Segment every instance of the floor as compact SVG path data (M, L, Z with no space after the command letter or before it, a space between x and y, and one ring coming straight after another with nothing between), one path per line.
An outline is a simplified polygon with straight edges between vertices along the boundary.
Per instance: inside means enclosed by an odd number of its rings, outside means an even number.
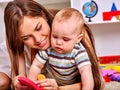
M105 84L105 88L102 90L120 90L120 82L113 81Z

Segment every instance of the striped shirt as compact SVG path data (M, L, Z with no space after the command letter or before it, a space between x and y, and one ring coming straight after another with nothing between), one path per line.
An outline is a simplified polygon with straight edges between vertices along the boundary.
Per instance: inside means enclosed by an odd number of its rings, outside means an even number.
M47 69L48 67L53 76L56 80L59 86L60 85L67 85L76 83L81 81L80 76L78 69L79 69L84 66L90 64L90 61L87 53L85 49L82 45L83 44L76 44L72 51L72 52L65 54L60 54L56 52L50 48L45 51L39 51L36 55L36 59L40 61L42 63L46 65ZM44 63L48 63L48 65L47 65Z

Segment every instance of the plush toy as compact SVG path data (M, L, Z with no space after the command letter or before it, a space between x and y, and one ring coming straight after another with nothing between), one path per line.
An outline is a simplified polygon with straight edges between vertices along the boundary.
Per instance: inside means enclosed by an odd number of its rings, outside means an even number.
M120 82L120 66L119 65L107 64L100 64L101 69L101 73L106 82L115 81L116 81Z
M106 82L110 82L111 80L110 76L114 74L115 73L117 72L114 70L109 70L101 69L101 73L103 77Z
M112 81L116 81L120 82L120 73L117 73L112 75L111 74L110 78Z

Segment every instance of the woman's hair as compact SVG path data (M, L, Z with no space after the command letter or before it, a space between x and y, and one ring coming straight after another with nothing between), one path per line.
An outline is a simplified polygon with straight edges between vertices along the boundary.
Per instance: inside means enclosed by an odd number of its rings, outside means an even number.
M51 27L52 19L53 21L53 16L41 5L33 0L16 0L9 2L6 7L4 13L4 19L6 31L6 37L8 42L8 46L10 49L13 55L12 54L13 59L12 62L14 63L12 63L14 67L12 68L17 70L15 70L16 74L15 72L16 76L18 74L17 69L18 66L15 66L18 61L17 58L18 60L18 55L19 57L22 53L23 55L24 50L24 46L23 42L20 39L19 34L20 36L19 31L20 25L22 24L24 16L35 17L42 17L46 19L50 27Z
M101 90L102 84L100 70L99 66L99 62L95 49L94 42L94 38L91 30L87 24L84 24L84 30L83 31L85 34L84 38L81 40L82 43L86 49L86 51L87 51L91 62L91 66L94 80L94 90Z

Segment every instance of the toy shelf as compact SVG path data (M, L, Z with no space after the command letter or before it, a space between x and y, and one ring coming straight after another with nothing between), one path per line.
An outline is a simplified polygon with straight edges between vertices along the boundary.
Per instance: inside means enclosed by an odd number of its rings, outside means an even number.
M90 27L92 31L95 41L95 47L98 57L105 56L116 56L120 55L120 39L119 41L120 37L120 21L115 20L113 21L103 21L103 12L110 11L111 8L113 4L113 0L109 0L109 3L108 0L94 0L98 7L98 11L96 15L94 16L96 17L92 17L91 20L93 22L88 22L88 18L86 18L85 14L83 12L83 6L86 2L90 2L90 0L71 0L71 7L74 8L78 9L83 15L84 18L86 22ZM119 2L120 2L119 0L117 1L118 0L114 1L115 4L117 8L120 8Z
M100 22L91 22L87 24L91 27L94 37L95 41L95 45L96 51L98 56L107 56L120 55L120 40L119 42L120 36L120 21L102 21L104 22L98 21Z
M87 24L92 25L97 25L106 24L110 25L108 24L118 24L119 23L120 25L120 21L118 20L114 21L103 21L91 22L87 22Z

